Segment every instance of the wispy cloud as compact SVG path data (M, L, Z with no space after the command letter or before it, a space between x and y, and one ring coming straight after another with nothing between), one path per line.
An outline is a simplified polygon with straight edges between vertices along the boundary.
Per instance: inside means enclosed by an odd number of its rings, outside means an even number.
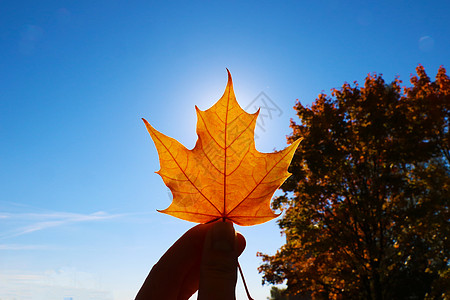
M14 270L3 270L0 274L0 299L41 299L56 300L69 298L78 299L113 300L111 292L105 291L101 283L100 277L96 274L85 272L70 268L60 268L62 269L49 270L42 272L37 272Z
M21 226L10 228L0 233L0 240L19 236L50 228L57 227L69 224L88 222L101 221L112 219L124 216L126 214L111 214L101 211L87 214L64 212L16 213L10 213L0 212L0 223L21 224Z

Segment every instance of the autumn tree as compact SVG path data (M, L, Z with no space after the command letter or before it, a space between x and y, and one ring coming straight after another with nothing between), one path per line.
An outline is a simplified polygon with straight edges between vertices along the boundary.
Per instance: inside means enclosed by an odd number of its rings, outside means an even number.
M364 86L345 84L339 89L333 89L330 97L322 93L309 108L297 101L295 109L300 121L291 121L292 134L287 139L291 143L299 138L303 138L290 167L291 176L282 186L284 195L275 199L272 207L286 211L278 223L287 241L274 255L258 254L264 259L260 268L264 282L273 284L286 283L289 294L310 295L314 299L438 299L450 297L449 258L450 141L449 137L450 81L444 68L440 68L434 82L430 80L423 67L419 65L409 87L403 89L398 78L387 85L380 74L367 75Z

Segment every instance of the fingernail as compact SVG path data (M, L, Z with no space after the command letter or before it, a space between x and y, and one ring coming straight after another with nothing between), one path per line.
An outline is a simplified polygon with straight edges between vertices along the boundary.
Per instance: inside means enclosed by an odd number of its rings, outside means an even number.
M212 228L213 232L212 233L213 249L218 251L229 252L234 251L235 233L232 223L226 222L218 222Z

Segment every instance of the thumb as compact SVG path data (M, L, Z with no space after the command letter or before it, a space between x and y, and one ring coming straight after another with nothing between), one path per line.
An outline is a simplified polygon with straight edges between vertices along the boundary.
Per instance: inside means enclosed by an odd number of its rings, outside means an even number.
M241 234L237 235L233 227L233 224L228 222L216 222L207 233L203 250L200 274L200 278L198 300L231 300L235 299L235 289L237 278L237 271L238 257L245 247L245 240Z

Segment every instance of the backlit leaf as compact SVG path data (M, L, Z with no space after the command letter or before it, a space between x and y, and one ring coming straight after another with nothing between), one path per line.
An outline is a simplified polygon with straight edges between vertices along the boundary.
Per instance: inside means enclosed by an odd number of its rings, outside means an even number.
M222 97L212 107L205 111L201 111L196 106L197 116L197 131L198 139L194 148L190 150L185 147L176 140L167 136L156 130L143 118L145 124L156 146L160 161L160 169L157 173L161 176L164 182L170 189L173 195L173 200L169 208L159 211L192 222L205 223L219 219L228 220L240 225L253 225L263 223L279 216L270 209L270 200L275 191L290 175L287 170L300 140L298 140L284 150L272 153L262 153L255 150L254 131L259 111L253 114L246 113L238 104L234 94L231 76L228 71L228 84Z

